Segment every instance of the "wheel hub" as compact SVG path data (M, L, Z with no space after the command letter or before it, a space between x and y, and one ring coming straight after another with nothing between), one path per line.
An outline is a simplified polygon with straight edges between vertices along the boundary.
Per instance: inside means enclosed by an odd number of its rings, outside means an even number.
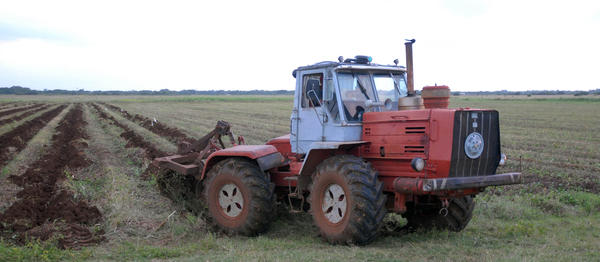
M344 191L342 187L336 184L332 184L325 190L322 205L322 210L325 216L329 222L333 223L337 223L341 221L344 217L346 213L347 203L347 199Z
M244 201L242 193L236 185L231 183L225 185L219 190L218 201L223 213L230 217L235 217L239 216L242 211L244 205Z

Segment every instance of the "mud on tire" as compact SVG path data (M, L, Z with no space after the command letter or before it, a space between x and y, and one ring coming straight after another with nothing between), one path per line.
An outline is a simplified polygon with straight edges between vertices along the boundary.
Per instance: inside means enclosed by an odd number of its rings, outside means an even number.
M358 157L347 155L339 155L325 160L318 166L313 176L309 200L311 207L311 212L314 222L320 230L321 236L327 241L334 244L351 244L364 245L370 243L376 238L386 212L385 203L385 196L383 192L383 185L378 179L378 174L369 163Z
M428 230L433 228L458 232L463 230L469 223L472 217L475 204L471 196L466 196L462 197L451 199L449 203L448 212L446 216L440 214L441 205L419 205L415 206L413 205L409 206L407 212L403 215L408 221L407 227L413 229L421 229Z
M242 158L229 158L218 163L210 169L204 180L203 189L203 195L210 216L213 224L228 234L239 234L247 236L254 236L265 231L268 227L273 217L274 209L274 185L255 163Z

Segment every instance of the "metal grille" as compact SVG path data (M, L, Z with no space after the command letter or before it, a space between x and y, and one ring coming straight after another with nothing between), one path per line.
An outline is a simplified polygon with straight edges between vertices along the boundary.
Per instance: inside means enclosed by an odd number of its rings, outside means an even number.
M454 119L453 140L453 145L450 170L449 177L462 177L492 175L495 174L500 160L500 153L499 115L497 111L456 111ZM484 142L484 148L480 157L472 159L467 156L464 149L467 136L475 131L482 135Z

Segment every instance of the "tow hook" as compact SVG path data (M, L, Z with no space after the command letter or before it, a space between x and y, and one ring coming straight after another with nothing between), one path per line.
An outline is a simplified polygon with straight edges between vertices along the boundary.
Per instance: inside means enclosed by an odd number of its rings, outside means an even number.
M448 198L442 198L441 200L442 204L442 208L439 210L439 214L445 217L449 214L448 213L449 202Z

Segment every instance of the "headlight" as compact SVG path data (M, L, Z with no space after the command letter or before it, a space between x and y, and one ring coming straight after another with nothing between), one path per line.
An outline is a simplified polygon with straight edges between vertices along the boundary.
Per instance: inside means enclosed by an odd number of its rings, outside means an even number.
M470 134L469 134L465 140L464 145L465 154L471 159L475 159L480 157L484 149L484 140L481 134L477 133L478 132L474 132Z
M500 167L501 166L505 165L507 160L507 156L506 155L502 153L501 156L499 163Z
M411 166L415 171L419 172L423 170L425 166L425 161L421 158L413 158L411 162Z

